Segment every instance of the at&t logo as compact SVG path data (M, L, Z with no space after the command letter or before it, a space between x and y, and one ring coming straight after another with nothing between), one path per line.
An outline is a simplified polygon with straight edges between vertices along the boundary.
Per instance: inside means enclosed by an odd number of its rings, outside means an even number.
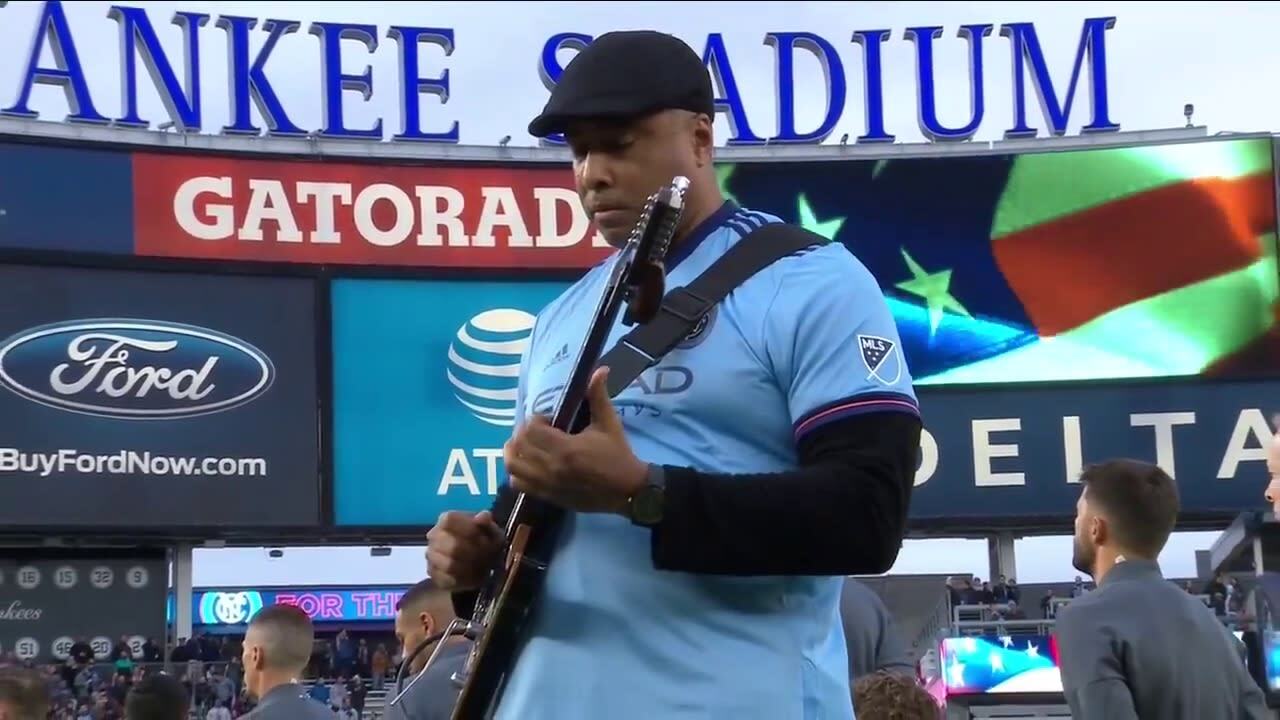
M477 314L459 328L448 348L446 376L456 399L475 419L498 428L511 428L515 423L521 357L530 343L535 316L519 309L495 308ZM474 498L496 494L500 477L499 462L502 456L501 439L505 434L499 431L486 431L484 435L492 437L486 443L495 443L497 447L455 447L450 450L436 488L436 494L442 498L456 489L458 494Z
M511 428L514 424L520 363L522 354L528 345L535 320L534 316L518 309L498 308L483 312L472 318L458 330L448 349L447 378L452 385L457 399L475 418L492 425Z
M242 591L240 592L208 592L202 596L200 606L200 618L202 624L215 624L234 625L246 623L263 607L263 599L258 591Z

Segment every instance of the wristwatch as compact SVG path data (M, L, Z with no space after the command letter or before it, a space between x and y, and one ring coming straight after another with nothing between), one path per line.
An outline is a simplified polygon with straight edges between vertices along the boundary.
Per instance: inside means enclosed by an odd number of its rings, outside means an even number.
M664 513L665 491L665 474L662 466L657 464L649 464L645 485L629 498L627 512L632 523L639 526L652 528L661 522Z

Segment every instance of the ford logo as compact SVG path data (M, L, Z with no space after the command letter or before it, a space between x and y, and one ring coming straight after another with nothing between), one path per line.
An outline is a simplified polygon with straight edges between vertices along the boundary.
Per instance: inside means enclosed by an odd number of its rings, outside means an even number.
M129 319L101 319L64 322L42 326L18 334L0 343L0 385L31 401L73 412L122 419L167 419L198 416L223 411L248 403L263 394L274 381L275 367L264 353L242 340L208 329L183 324Z

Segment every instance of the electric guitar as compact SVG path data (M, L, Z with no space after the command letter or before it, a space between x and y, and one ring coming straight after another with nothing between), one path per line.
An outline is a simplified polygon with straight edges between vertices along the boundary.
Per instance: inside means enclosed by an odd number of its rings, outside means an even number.
M458 619L445 634L463 634L476 641L458 678L462 685L451 720L484 720L496 707L505 683L514 667L520 642L552 559L553 548L565 516L565 510L522 493L516 495L505 530L508 551L503 565L491 572L479 595L472 620ZM689 179L679 175L650 197L625 246L619 251L553 417L552 426L572 434L582 431L590 422L586 398L589 382L621 310L626 325L648 322L657 313L665 293L665 257L683 210Z

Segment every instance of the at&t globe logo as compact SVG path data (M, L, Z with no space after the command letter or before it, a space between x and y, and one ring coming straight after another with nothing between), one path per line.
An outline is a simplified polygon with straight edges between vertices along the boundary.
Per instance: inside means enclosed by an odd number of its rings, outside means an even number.
M459 329L449 347L447 375L458 401L476 418L491 425L511 428L514 424L520 362L522 354L529 343L535 316L517 309L499 308L485 311L473 317Z
M200 620L202 624L237 625L247 623L263 606L263 601L260 593L256 591L243 591L239 592L208 592L203 594L200 604Z

